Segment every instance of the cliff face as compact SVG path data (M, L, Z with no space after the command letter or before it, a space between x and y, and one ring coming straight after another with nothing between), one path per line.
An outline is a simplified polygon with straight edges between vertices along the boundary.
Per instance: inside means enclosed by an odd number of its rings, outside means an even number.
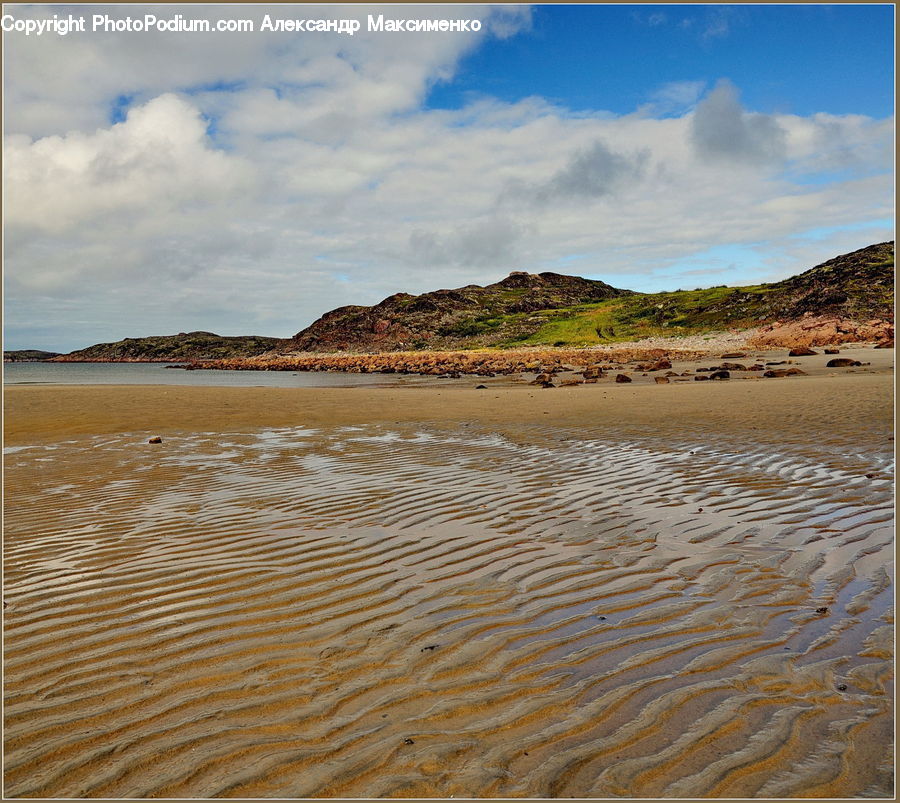
M290 343L291 351L308 351L433 349L451 349L493 344L504 338L515 338L516 334L535 327L529 325L528 314L541 310L557 309L634 294L599 281L551 273L533 274L514 272L499 282L485 286L471 285L455 289L443 289L416 296L400 292L371 307L347 306L332 310L295 336Z
M277 347L286 341L277 338L254 336L225 337L208 332L198 331L174 335L124 339L116 342L99 344L52 358L56 362L167 362L187 360L204 360L254 356Z

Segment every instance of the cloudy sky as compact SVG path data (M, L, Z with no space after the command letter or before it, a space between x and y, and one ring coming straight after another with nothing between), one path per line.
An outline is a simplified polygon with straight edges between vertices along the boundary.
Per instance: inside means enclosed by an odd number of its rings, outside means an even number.
M86 31L29 35L15 29L3 34L5 347L68 350L120 338L202 329L224 334L292 335L336 305L375 303L387 295L496 281L512 270L555 271L603 279L613 285L646 291L777 280L849 250L893 238L893 6L804 6L292 6L288 5L34 6L5 4L6 22L84 16ZM91 31L97 12L114 18L250 19L254 32ZM367 14L393 19L479 19L480 32L367 31ZM266 12L273 19L358 19L358 33L260 31Z

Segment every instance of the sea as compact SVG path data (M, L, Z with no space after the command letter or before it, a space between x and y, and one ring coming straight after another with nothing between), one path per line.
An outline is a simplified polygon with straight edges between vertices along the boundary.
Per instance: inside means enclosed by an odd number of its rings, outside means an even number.
M343 387L421 384L423 377L409 375L274 371L187 370L168 367L177 363L82 363L16 362L3 364L3 384L8 385L62 384L88 385L109 384L175 385L235 387Z

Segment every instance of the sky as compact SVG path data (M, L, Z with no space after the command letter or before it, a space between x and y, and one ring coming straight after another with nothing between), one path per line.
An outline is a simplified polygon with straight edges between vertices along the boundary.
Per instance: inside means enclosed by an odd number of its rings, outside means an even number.
M644 292L785 279L836 255L894 238L894 9L892 5L500 5L299 6L295 5L4 5L3 43L4 347L67 351L101 342L197 330L290 337L330 309L349 304L373 304L398 291L414 293L499 280L513 270L575 274ZM250 20L252 32L92 31L93 14L124 18ZM480 31L368 30L368 14L375 18L479 20ZM260 30L266 14L273 20L360 20L358 32ZM25 21L54 19L85 18L85 31L24 33Z

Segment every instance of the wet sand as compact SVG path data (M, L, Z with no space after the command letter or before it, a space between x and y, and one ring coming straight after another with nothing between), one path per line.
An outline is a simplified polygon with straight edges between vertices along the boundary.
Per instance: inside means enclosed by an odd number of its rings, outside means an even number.
M10 796L73 797L890 797L892 792L893 507L892 377L888 358L866 371L831 371L800 363L809 376L653 385L653 379L549 389L468 380L432 387L317 389L158 387L6 387L5 610L5 793Z

